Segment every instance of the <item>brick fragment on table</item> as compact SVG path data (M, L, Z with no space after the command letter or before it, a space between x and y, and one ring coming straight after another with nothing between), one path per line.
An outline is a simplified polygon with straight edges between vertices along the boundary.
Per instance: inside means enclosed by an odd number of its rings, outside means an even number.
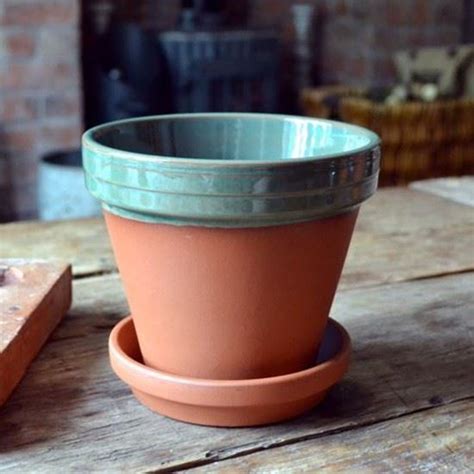
M55 328L69 309L72 297L71 281L72 281L70 265L63 263L34 260L10 259L0 260L0 406L5 402L24 375L28 367Z

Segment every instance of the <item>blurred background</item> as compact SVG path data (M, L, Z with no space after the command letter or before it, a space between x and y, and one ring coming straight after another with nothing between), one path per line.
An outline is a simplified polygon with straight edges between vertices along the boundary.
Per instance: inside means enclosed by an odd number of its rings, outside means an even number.
M474 174L474 0L240 0L0 0L0 222L31 218L54 219L98 214L99 209L83 189L80 162L80 136L84 129L103 122L128 117L160 113L214 111L243 111L288 113L340 119L370 127L382 136L385 143L381 185L403 185L413 180L446 175Z

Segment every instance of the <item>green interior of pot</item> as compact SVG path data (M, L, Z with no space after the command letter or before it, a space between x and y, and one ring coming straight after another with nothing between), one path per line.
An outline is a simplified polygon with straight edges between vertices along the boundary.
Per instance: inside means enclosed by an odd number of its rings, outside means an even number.
M200 114L151 117L112 123L92 131L92 138L98 143L118 150L151 155L195 159L269 162L294 159L315 158L323 158L356 153L375 146L379 139L374 133L362 128L337 122L299 117L258 114L224 114Z

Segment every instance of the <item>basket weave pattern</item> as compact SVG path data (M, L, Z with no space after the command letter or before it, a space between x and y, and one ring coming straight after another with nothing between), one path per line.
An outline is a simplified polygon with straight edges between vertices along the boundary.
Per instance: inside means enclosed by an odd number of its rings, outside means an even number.
M474 98L438 101L430 103L418 102L409 102L393 105L377 103L365 98L345 95L337 101L337 119L370 128L382 137L382 163L380 178L380 185L399 185L416 180L451 175L474 174ZM324 115L325 94L321 91L319 94L303 93L302 102L305 112L312 116Z

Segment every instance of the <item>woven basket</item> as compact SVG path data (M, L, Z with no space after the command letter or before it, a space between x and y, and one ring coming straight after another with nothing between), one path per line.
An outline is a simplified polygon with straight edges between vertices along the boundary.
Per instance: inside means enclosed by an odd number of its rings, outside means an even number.
M382 166L380 176L380 185L399 185L416 180L451 175L474 174L474 99L464 99L440 101L431 103L417 102L410 102L394 105L379 104L363 97L344 97L339 101L337 118L372 129L381 136L383 145ZM304 108L308 115L319 116L311 112L318 109L314 106Z
M330 85L325 87L303 89L300 96L300 101L302 109L304 110L306 115L315 117L331 119L332 118L337 118L339 114L339 104L342 98L349 97L356 97L363 96L365 92L365 89L341 85Z

